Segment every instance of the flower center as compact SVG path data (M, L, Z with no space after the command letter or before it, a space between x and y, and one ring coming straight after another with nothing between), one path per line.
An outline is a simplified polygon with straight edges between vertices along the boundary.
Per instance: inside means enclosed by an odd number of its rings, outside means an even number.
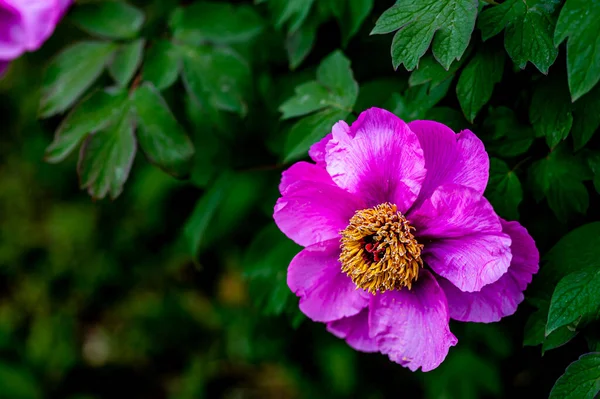
M417 280L420 268L424 266L420 255L424 245L418 243L411 232L414 228L397 209L396 205L384 203L371 208L356 211L349 224L341 233L341 251L340 260L343 272L347 274L358 287L368 291L373 294L393 290L398 290L404 287L410 289L413 282Z

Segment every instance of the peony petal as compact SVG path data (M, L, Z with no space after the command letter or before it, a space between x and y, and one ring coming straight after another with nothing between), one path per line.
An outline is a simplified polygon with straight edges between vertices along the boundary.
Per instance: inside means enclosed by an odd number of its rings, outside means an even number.
M287 279L288 285L293 292L300 297L300 308L302 312L314 321L328 322L355 315L367 306L370 294L362 290L358 290L350 278L341 272L341 266L338 259L340 251L338 239L313 245L301 251L292 261L289 265Z
M25 27L27 34L24 43L25 50L32 51L37 50L50 36L53 32L63 13L63 6L59 0L29 0L26 5L21 5L21 10Z
M436 273L447 279L459 289L467 292L480 291L484 286L495 282L507 272L511 261L510 247L511 241L510 236L500 233L483 233L470 235L459 238L452 238L424 244L423 259Z
M347 227L350 219L357 209L364 209L364 204L354 196L335 186L321 182L309 181L298 181L286 187L285 195L278 199L275 205L273 217L279 229L291 239L300 245L307 246L328 240L335 239L339 240L341 230Z
M429 272L424 270L420 273L418 283L414 285L412 290L391 291L373 297L369 306L369 322L370 334L376 341L381 352L388 355L390 359L414 371L420 367L423 371L429 371L436 368L445 358L448 353L450 347L457 343L457 339L449 330L449 318L447 302L443 291Z
M327 324L327 330L339 338L345 339L349 346L356 350L364 352L378 352L378 347L374 339L369 336L368 317L368 308L365 308L356 315L331 322Z
M279 187L280 193L284 196L289 186L299 181L312 181L332 185L334 184L324 167L317 166L317 165L302 161L294 164L292 166L282 173L282 178Z
M476 233L497 233L502 231L500 220L490 203L475 190L462 186L453 184L439 187L433 193L431 197L427 199L416 209L411 211L407 217L416 229L415 234L418 239L427 239L454 238Z
M363 198L369 208L384 202L391 202L397 205L401 212L406 212L416 199L425 176L424 159L417 137L402 120L390 112L376 108L372 108L360 114L356 122L350 127L354 137L342 129L333 129L332 138L326 145L326 167L334 182L340 187Z
M441 278L439 282L446 294L450 310L450 316L454 319L462 321L481 322L487 323L499 321L503 317L514 314L524 298L523 292L531 281L533 274L537 273L539 266L539 254L534 241L525 228L517 222L510 222L502 221L503 231L510 236L512 241L511 245L512 259L508 272L494 283L485 286L478 292L466 293L461 291L451 283Z
M0 62L7 62L19 56L23 51L22 41L25 35L21 14L18 9L14 7L11 3L4 0L0 0Z
M423 120L418 120L408 123L409 128L416 133L423 151L427 173L416 204L423 201L431 195L437 187L447 184L457 184L474 189L482 196L487 184L489 173L489 158L481 141L468 129L456 134L449 128L441 123Z

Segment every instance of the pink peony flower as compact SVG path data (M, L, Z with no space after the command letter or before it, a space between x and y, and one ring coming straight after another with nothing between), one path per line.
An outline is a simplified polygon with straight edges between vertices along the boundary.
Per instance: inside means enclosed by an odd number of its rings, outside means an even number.
M449 319L489 323L513 314L524 297L522 293L538 269L539 254L532 238L520 224L500 219L483 195L488 179L489 159L481 141L468 129L456 134L445 125L431 121L415 121L407 124L388 111L372 107L360 115L350 128L343 120L334 125L331 133L310 148L309 154L316 164L299 161L283 173L280 188L281 196L275 205L274 218L277 225L287 236L305 248L289 264L287 280L290 288L300 299L300 310L313 320L326 323L329 331L359 351L384 353L393 361L413 370L429 371L437 367L457 341L449 328Z
M17 58L26 51L36 51L50 37L60 19L71 4L72 0L0 0L0 75L4 72L9 62Z

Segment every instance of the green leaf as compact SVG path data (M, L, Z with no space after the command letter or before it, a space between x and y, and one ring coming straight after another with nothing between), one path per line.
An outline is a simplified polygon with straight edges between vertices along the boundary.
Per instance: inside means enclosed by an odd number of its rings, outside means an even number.
M549 399L593 399L600 391L600 353L589 353L582 356L576 361L570 364L563 375L557 380L550 393Z
M305 59L312 49L315 43L318 24L316 20L309 20L308 22L287 36L286 39L285 45L288 56L290 69L293 70L297 68Z
M330 132L333 125L337 122L346 118L350 114L347 111L334 108L328 108L318 112L302 119L294 125L290 131L284 147L284 162L287 163L296 160L305 156L310 146L322 138Z
M366 82L361 84L360 87L359 95L354 106L355 112L359 113L369 108L374 107L383 108L389 101L394 93L406 91L405 90L407 86L405 80L393 78L382 78Z
M169 41L165 40L160 40L152 44L148 50L144 60L142 75L144 80L152 83L158 90L163 90L171 86L176 81L181 69L181 55L176 46Z
M567 67L569 86L573 101L575 101L594 87L600 79L600 37L597 29L600 18L600 3L581 0L567 0L560 13L554 34L554 42L556 46L568 38L567 45Z
M407 122L420 119L424 119L426 114L446 95L452 81L448 79L442 83L431 89L429 83L413 87L409 87L403 95L395 93L389 102L389 106L385 107L398 116Z
M590 314L596 312L600 306L600 271L594 270L586 270L578 272L572 273L561 279L557 285L552 297L546 328L546 336L558 328L573 323L586 314Z
M529 117L537 136L541 136L546 137L546 141L549 147L553 148L567 137L573 122L573 116L571 110L572 106L569 97L567 83L555 78L547 78L539 85L535 89L529 111Z
M580 98L573 104L573 119L572 134L574 145L574 150L577 151L585 146L600 126L600 86L596 86L591 91Z
M572 155L564 145L558 147L545 158L533 164L530 171L530 179L534 195L538 203L542 198L547 197L548 204L560 221L566 222L572 214L577 213L585 214L589 204L589 195L583 181L592 179L592 174L585 162L579 155Z
M205 41L225 44L247 42L257 36L264 28L264 24L260 16L252 7L244 5L236 6L227 3L209 2L198 2L185 7L179 7L173 13L169 22L174 38L179 42L198 45Z
M477 114L486 103L490 100L495 84L501 81L503 72L504 62L504 55L502 52L489 50L486 48L479 50L463 70L459 78L456 89L457 97L466 118L471 122L473 122Z
M108 67L108 71L118 85L123 87L127 86L135 73L141 64L145 40L143 39L139 39L120 46L117 50L114 58Z
M29 370L17 365L0 362L0 385L2 388L0 392L0 397L9 399L35 399L42 398L42 394L38 382Z
M268 0L276 20L275 25L277 29L282 28L286 23L288 27L288 33L293 33L301 27L307 18L314 2L314 0Z
M469 123L465 119L462 113L454 108L441 106L437 106L427 110L424 118L428 120L433 120L444 124L451 128L454 132L459 132L469 127Z
M144 14L138 9L124 2L112 1L104 1L95 3L83 4L79 5L73 9L69 16L79 27L92 35L110 39L130 39L136 36L142 27L145 19Z
M587 161L590 168L593 174L593 182L596 192L600 194L600 153L595 152L587 157Z
M525 326L523 346L536 346L542 344L542 355L549 350L557 348L567 343L579 333L571 326L564 326L555 330L547 336L545 334L546 321L548 317L548 303L544 303L544 306L531 314Z
M398 0L396 4L382 14L371 34L383 34L397 31L393 39L391 54L394 68L404 64L406 69L410 71L417 67L420 59L425 53L432 42L433 56L447 71L454 59L459 60L467 48L475 23L478 7L478 0Z
M490 158L490 165L489 182L486 189L485 195L493 206L495 211L502 217L509 220L519 220L519 215L518 207L523 198L523 191L519 179L513 171L509 169L506 163L496 158Z
M524 153L529 149L535 138L533 129L530 126L519 123L515 114L511 109L504 107L490 108L489 114L484 123L484 128L491 133L491 137L487 141L486 149L491 153L503 157L512 157L520 155Z
M89 41L87 42L79 42L64 50L51 62L47 69L42 89L39 113L42 118L49 117L62 112L68 108L90 87L103 71L105 66L112 56L117 46L113 43Z
M317 80L302 84L296 88L296 95L283 103L280 108L284 119L308 114L312 112L320 111L302 119L293 126L288 136L284 149L284 156L285 162L299 158L305 155L310 146L330 132L332 126L340 120L344 119L351 113L358 96L358 84L354 79L349 60L339 51L335 51L323 60L317 69L316 74Z
M295 296L290 290L287 284L287 268L291 260L302 248L286 237L273 225L269 225L257 234L248 248L243 258L244 275L249 281L249 288L251 296L255 304L264 315L279 315L286 311L292 313L297 311L297 300Z
M209 106L221 110L235 112L244 117L247 111L247 103L245 97L247 97L251 86L251 74L249 66L238 54L227 48L218 48L204 45L196 47L185 46L181 48L183 59L183 79L187 90L196 101L205 107Z
M86 135L104 128L116 118L122 112L127 100L127 93L123 91L118 91L114 92L106 91L96 91L83 100L77 107L73 109L60 125L57 130L53 141L46 150L45 159L47 162L56 163L65 159L80 143Z
M487 7L481 14L478 21L478 26L482 32L482 37L484 41L496 35L505 29L505 48L516 65L523 70L529 61L536 66L540 72L546 74L558 55L558 51L554 44L552 33L554 29L556 18L553 14L560 2L559 0L507 0L501 4Z
M136 152L136 142L134 134L134 122L129 107L125 107L118 119L111 125L88 136L82 147L77 168L80 179L81 188L87 188L89 194L95 199L103 199L108 193L112 200L119 196L128 177Z
M444 82L445 80L453 78L456 72L462 65L467 58L467 53L457 62L452 64L450 68L446 70L431 56L427 55L422 58L417 68L410 75L408 82L410 86L415 86L430 82L431 83L430 87L434 88Z
M181 126L173 116L166 103L156 88L149 83L145 83L135 91L132 99L139 126L137 136L140 147L150 161L168 173L178 177L184 177L189 171L191 158L194 154L194 147Z
M371 12L374 4L374 0L332 0L331 4L332 10L340 26L344 45L345 47L349 41L358 31L361 25Z

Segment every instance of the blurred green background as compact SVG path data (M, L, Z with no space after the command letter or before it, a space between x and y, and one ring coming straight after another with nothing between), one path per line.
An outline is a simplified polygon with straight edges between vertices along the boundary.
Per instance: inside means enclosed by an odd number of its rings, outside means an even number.
M297 311L297 301L285 285L286 266L299 248L281 235L272 222L271 214L282 169L277 152L288 125L278 122L277 106L292 94L295 85L312 77L320 59L340 45L339 27L331 20L319 28L317 46L298 72L290 72L281 34L268 31L253 44L240 46L239 52L255 56L254 95L247 118L227 117L227 128L219 131L208 129L177 83L163 94L195 143L197 153L189 180L175 180L138 155L123 193L118 199L95 201L79 188L76 172L77 153L61 164L49 165L42 160L61 117L38 121L37 114L44 63L64 46L86 36L66 20L42 50L18 59L0 83L0 332L0 399L60 398L75 399L110 398L391 398L500 398L517 394L543 398L574 355L562 348L541 357L539 348L522 347L524 323L530 310L525 304L518 314L493 325L452 323L451 328L460 341L437 371L413 373L377 354L359 354L325 331L324 325L307 320ZM359 82L377 81L359 97L360 106L374 105L384 78L393 78L399 90L405 90L408 73L394 73L389 64L389 37L369 38L368 27L346 48ZM177 1L136 2L148 15L147 35L161 36L165 17ZM565 229L564 225L540 239L541 248L547 248ZM380 3L367 25L388 5ZM449 100L442 105L456 109L456 101ZM568 350L581 353L578 342ZM541 219L549 209L537 209Z

